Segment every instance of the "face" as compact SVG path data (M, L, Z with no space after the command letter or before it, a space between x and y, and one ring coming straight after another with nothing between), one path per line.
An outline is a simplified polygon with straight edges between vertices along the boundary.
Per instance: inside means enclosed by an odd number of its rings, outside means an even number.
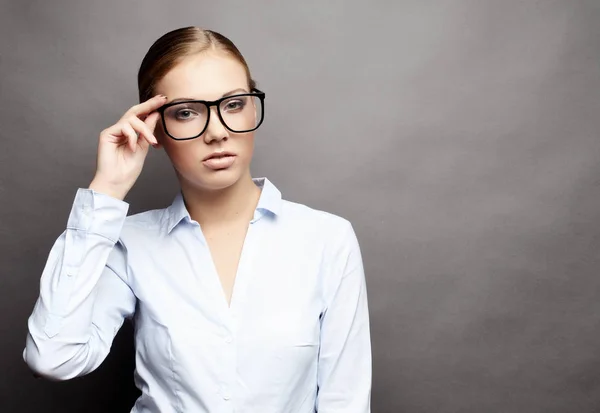
M208 115L209 121L203 133L198 138L187 140L174 140L166 134L160 120L155 132L173 165L183 188L207 191L213 191L225 189L246 179L251 179L250 168L254 145L254 132L236 133L225 127L218 115L217 106L212 106L209 114L205 109L201 111L197 106L182 106L179 110L166 110L164 114L169 132L172 136L176 128L193 128L194 123L205 124L202 120ZM171 70L156 86L155 93L166 95L169 103L175 100L192 99L211 101L216 100L226 95L249 92L247 75L244 66L236 60L226 54L217 52L208 52L186 58ZM229 126L239 111L241 106L239 100L232 100L221 105L221 113ZM252 116L254 116L254 106L252 106ZM231 155L220 156L224 152ZM173 127L169 126L169 122L173 122ZM253 105L252 100L247 103Z

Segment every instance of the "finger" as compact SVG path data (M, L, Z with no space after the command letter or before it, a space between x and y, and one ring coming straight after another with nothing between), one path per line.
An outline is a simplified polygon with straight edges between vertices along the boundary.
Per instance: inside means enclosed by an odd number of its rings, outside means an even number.
M137 146L138 136L136 132L132 126L129 123L126 122L122 123L121 131L123 135L127 138L127 143L130 148L132 152L136 152Z
M147 125L148 129L152 131L156 142L153 146L157 149L160 145L154 133L156 129L156 127L160 117L159 113L155 111L148 115L144 121L145 124Z
M103 136L107 136L105 135L117 137L122 134L122 123L118 122L109 127L102 131L100 135Z
M153 134L151 130L145 122L134 116L133 116L128 119L130 124L136 132L140 134L148 143L155 146L158 142L156 138Z
M163 95L158 95L151 98L144 102L139 104L132 107L125 113L124 118L127 118L133 115L137 117L144 117L150 113L154 111L166 103L167 97Z
M161 115L157 112L153 112L148 115L144 121L144 122L150 130L154 133L158 121Z

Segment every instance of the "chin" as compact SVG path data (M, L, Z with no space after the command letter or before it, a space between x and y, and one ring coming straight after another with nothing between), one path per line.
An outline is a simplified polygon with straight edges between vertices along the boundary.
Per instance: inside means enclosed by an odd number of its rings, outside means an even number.
M236 184L242 177L236 170L221 170L219 171L212 171L208 174L204 174L200 177L189 181L192 185L194 187L201 190L217 191L226 189Z

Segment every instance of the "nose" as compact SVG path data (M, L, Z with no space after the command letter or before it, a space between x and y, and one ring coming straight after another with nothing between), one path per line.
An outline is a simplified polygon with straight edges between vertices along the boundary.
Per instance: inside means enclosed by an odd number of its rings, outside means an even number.
M209 122L207 126L206 130L204 134L204 139L207 144L209 144L214 141L218 141L223 140L228 138L229 134L227 129L222 123L217 111L216 107L212 107L209 118Z

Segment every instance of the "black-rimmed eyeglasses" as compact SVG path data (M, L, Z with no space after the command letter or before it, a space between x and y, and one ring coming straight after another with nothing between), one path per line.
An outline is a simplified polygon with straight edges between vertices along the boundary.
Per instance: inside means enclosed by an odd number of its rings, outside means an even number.
M176 140L188 140L197 138L205 132L210 120L211 107L216 106L219 119L228 130L235 133L244 133L254 131L262 124L264 117L264 105L265 93L257 89L253 89L250 93L243 93L223 97L214 101L196 100L179 101L163 105L158 111L161 116L163 127L168 136Z

